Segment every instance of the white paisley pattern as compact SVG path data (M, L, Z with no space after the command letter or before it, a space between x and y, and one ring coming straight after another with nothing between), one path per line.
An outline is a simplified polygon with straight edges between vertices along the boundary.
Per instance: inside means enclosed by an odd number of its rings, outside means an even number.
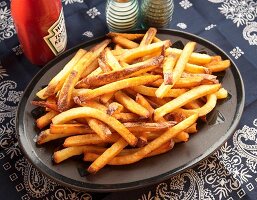
M102 14L96 9L98 8L94 7L90 9L87 11L87 13L92 19L96 17L96 16Z
M225 15L226 19L232 20L234 24L235 23L237 27L242 26L246 26L243 30L243 35L244 39L248 41L250 45L257 45L257 21L256 23L257 17L257 2L254 0L207 0L213 3L221 3L221 4L218 8L223 15Z
M11 12L9 8L8 10L6 3L2 4L0 4L0 41L2 40L11 38L16 32L15 29L13 22L13 20L11 16Z
M201 199L205 200L230 199L230 194L236 193L240 199L246 194L244 187L250 191L254 190L253 182L257 172L257 118L253 122L254 127L244 126L243 128L236 131L233 136L233 145L224 144L220 149L207 159L200 162L198 166L193 169L190 169L185 172L175 176L165 182L158 184L155 189L155 194L149 191L142 195L138 200L153 200L151 199L166 200L170 199L178 200ZM246 165L242 164L246 162Z

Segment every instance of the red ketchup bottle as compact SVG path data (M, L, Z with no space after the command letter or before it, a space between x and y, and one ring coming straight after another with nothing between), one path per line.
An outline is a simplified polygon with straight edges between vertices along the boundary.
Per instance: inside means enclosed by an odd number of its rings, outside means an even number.
M46 63L57 55L65 50L67 42L67 36L61 0L11 0L11 11L14 22L19 40L24 53L29 60L34 64L38 65L42 65Z

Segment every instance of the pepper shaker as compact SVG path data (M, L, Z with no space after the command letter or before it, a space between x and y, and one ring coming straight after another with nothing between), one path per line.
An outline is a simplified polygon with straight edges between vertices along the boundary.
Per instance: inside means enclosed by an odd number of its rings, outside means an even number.
M143 0L141 6L141 12L142 24L141 24L143 28L154 27L159 28L166 27L168 26L170 21L171 21L174 8L174 5L173 0Z
M138 20L139 10L138 0L108 0L106 7L106 20L108 27L110 31L121 32L132 30L136 28L138 24Z

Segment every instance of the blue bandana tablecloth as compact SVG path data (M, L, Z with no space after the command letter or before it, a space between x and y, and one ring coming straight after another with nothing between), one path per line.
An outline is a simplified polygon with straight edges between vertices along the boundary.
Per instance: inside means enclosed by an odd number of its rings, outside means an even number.
M79 200L102 199L106 200L115 199L134 199L143 200L166 199L226 199L230 200L237 199L257 199L257 87L257 0L174 0L175 7L172 21L170 23L169 28L187 31L207 39L219 46L228 53L238 66L244 80L246 95L245 110L237 130L227 142L211 156L194 167L165 181L152 186L131 191L112 193L96 193L76 191L62 186L38 172L24 157L19 147L15 130L15 114L17 106L23 91L34 75L41 69L29 63L23 54L17 38L10 12L10 0L0 0L0 175L0 199L48 199L68 199ZM105 19L105 1L97 0L62 0L68 36L68 48L102 35L108 32Z

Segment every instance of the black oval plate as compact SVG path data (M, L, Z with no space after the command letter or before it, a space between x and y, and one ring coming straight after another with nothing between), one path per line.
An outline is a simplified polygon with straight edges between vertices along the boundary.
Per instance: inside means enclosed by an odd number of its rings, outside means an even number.
M244 91L243 82L239 71L234 63L228 56L225 52L213 44L197 36L184 32L173 30L158 30L158 37L161 39L170 39L173 43L177 41L176 45L181 46L181 41L184 45L189 40L197 42L196 52L206 52L211 55L219 55L224 59L230 59L231 61L231 67L224 73L218 74L223 86L229 91L229 98L220 102L216 107L213 112L208 115L208 123L200 125L199 132L191 137L188 143L177 144L173 150L163 155L145 159L137 163L125 166L107 166L95 175L83 176L83 173L88 165L79 159L74 158L57 165L53 164L52 159L52 155L55 147L61 144L57 140L41 146L37 146L34 141L37 134L31 112L34 108L30 103L35 97L36 92L40 90L42 86L47 84L54 75L63 67L79 48L87 48L103 40L105 36L90 42L84 43L74 48L67 51L48 64L35 76L26 89L20 102L17 113L16 130L18 131L20 144L25 154L28 158L41 172L62 184L68 186L81 190L105 192L133 189L141 187L162 181L194 165L211 154L225 142L234 131L238 124L243 111L244 101ZM142 33L146 31L141 30L136 32Z

